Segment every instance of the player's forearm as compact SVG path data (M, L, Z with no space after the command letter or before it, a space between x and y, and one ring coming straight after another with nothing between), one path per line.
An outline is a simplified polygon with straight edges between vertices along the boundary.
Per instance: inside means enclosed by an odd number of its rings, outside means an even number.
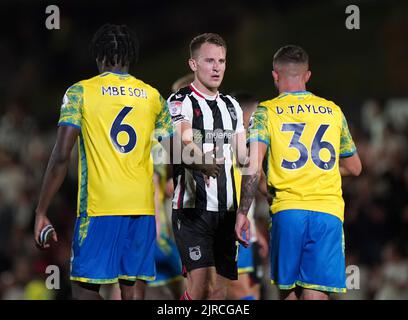
M343 176L359 176L361 172L362 168L361 160L360 159L357 153L354 153L352 156L344 158L340 158L339 162L339 166L340 174Z
M266 198L267 198L268 194L266 178L264 171L262 170L260 174L259 183L258 189L261 194Z
M238 208L238 213L247 214L254 199L258 186L260 176L260 172L257 170L254 174L250 175L243 175L241 185L241 195L239 209Z
M245 141L245 133L242 138L239 134L239 136L234 136L232 143L232 149L237 161L237 167L242 168L247 166L249 162L248 151Z
M341 176L359 176L361 172L361 166L356 168L351 168L340 165L339 168Z
M61 157L53 152L47 167L42 186L40 194L39 199L38 205L35 211L37 215L45 215L51 202L51 201L59 189L64 180L67 173L69 162L69 158L65 157Z
M192 131L191 124L186 122L182 122L180 126L176 132L176 139L179 139L176 144L179 150L174 149L175 152L180 152L181 157L180 162L184 167L189 169L203 172L205 169L205 157L204 153L200 148L193 140L193 135ZM174 156L173 159L177 159Z
M182 151L181 162L184 167L190 169L199 171L203 171L205 168L205 162L204 155L200 148L192 141L188 140L184 140L182 144Z
M243 170L244 172L242 177L241 188L241 194L240 205L237 213L247 214L254 199L259 185L260 177L262 170L262 162L264 158L266 151L266 145L263 143L256 143L254 144L250 144L249 151L249 155L250 159L247 167Z

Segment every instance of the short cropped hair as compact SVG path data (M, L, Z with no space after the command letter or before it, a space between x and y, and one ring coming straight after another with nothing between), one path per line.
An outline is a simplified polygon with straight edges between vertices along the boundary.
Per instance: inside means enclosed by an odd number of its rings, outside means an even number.
M193 54L203 45L201 44L208 43L213 44L224 48L227 49L226 43L224 39L219 35L215 33L204 33L193 38L191 42L190 43L190 56L193 57Z
M112 66L119 65L123 66L128 65L132 62L136 62L138 58L139 44L138 39L126 25L120 25L106 24L100 27L93 37L90 49L91 49L91 54L93 58L99 61L105 59L107 64Z
M273 65L280 64L286 64L291 63L300 64L304 64L308 65L309 63L309 57L305 50L299 46L295 45L286 45L288 46L281 47L275 54L273 58Z

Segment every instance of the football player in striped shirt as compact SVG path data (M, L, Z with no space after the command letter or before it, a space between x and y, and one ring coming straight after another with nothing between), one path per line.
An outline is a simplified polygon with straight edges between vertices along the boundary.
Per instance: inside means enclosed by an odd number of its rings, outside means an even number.
M218 89L222 82L226 66L226 43L218 34L206 33L196 37L191 41L189 65L194 74L194 80L189 86L182 88L168 98L168 102L173 121L186 149L191 148L192 153L211 155L210 160L215 161L221 160L219 172L214 176L210 177L195 169L197 162L193 156L190 160L190 153L183 152L182 163L174 166L173 173L174 181L173 212L172 217L174 234L187 278L187 289L182 299L225 299L228 282L237 278L237 246L234 231L237 203L232 161L234 151L239 162L245 162L246 157L245 134L242 111L237 101L230 96L221 94Z

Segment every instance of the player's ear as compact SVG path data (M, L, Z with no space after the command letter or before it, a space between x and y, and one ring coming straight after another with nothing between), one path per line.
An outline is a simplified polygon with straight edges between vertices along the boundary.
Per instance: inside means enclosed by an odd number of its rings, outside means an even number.
M197 70L197 66L196 61L192 58L191 57L188 61L190 67L193 72L195 72Z
M306 84L308 82L311 76L311 71L308 70L305 74L304 76L305 78L304 79Z
M278 73L274 70L272 70L272 75L275 82L278 82L279 78L279 77Z

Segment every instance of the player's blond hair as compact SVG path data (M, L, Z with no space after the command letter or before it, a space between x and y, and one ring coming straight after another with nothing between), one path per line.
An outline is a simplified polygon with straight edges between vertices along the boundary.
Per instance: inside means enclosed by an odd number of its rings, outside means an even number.
M227 48L225 40L218 34L214 33L204 33L193 38L191 42L190 43L190 56L193 57L194 53L205 43L209 43L214 44L221 47Z

